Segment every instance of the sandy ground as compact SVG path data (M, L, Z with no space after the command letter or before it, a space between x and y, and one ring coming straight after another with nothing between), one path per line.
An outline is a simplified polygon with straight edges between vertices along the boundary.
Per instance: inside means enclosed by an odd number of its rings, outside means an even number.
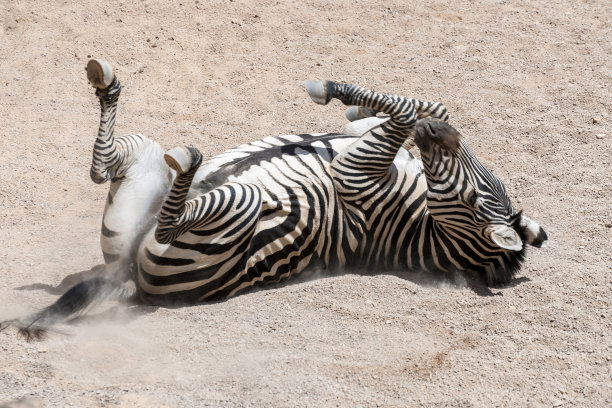
M340 103L325 107L311 103L302 86L305 79L330 79L446 103L456 125L485 164L503 179L516 205L542 224L551 238L549 249L532 250L516 282L489 292L470 282L434 283L413 275L388 274L325 276L249 293L224 302L174 309L146 307L104 310L41 343L25 343L12 329L0 333L0 404L23 399L31 406L197 407L201 406L480 407L505 406L612 406L612 249L612 103L612 3L605 1L440 1L306 0L301 2L230 0L136 1L36 1L0 0L0 277L0 320L45 307L74 282L102 263L98 237L107 186L94 185L87 176L100 110L83 71L89 56L105 58L113 64L124 86L118 119L118 133L143 132L169 148L181 143L199 146L208 156L267 135L340 130L345 122Z

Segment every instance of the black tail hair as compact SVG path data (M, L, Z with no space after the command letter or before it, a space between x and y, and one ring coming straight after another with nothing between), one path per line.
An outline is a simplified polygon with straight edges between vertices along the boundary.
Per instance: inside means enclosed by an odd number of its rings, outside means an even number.
M64 293L56 302L40 311L21 319L17 319L0 323L0 331L12 325L17 326L19 334L29 341L43 339L51 328L55 325L82 313L88 308L108 299L127 299L133 296L136 289L125 282L103 277L96 277L77 284Z

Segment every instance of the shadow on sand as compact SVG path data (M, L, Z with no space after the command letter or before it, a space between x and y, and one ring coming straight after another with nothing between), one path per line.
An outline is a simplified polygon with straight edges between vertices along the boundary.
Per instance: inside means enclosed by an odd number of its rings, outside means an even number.
M491 288L487 286L482 278L474 274L459 272L443 275L434 275L421 272L401 271L389 271L381 272L362 270L340 271L333 272L315 268L313 271L303 273L285 281L256 286L241 292L243 294L263 290L272 290L291 285L297 285L314 280L320 280L345 275L371 276L388 275L409 281L417 285L426 287L467 288L479 296L487 297L492 296L503 296L501 289L514 287L531 280L526 277L520 277L505 285ZM146 305L134 296L132 300L113 305L99 313L82 313L65 321L68 325L77 325L103 321L112 321L129 322L141 316L155 312L159 307L172 309L193 306L193 304L179 302L158 306ZM105 276L105 265L97 265L88 270L68 275L56 286L40 283L36 283L19 287L15 290L43 290L52 295L62 295L71 288L83 281ZM204 304L222 303L228 299L223 298L202 302Z

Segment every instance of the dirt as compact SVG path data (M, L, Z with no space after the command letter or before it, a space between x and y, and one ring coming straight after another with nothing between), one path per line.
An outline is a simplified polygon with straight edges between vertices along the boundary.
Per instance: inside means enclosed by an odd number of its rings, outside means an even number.
M0 333L0 404L19 401L28 406L198 407L202 406L479 407L503 406L582 407L612 406L612 246L612 103L612 3L605 1L372 1L181 1L151 0L132 2L82 0L78 2L0 1L0 180L0 321L47 306L72 283L103 264L98 239L107 186L93 185L88 174L100 109L83 70L90 56L111 61L123 85L117 124L118 133L142 132L168 148L183 144L197 145L207 156L268 135L339 131L345 123L341 103L321 107L310 102L302 84L307 78L352 82L381 91L445 102L451 114L451 123L462 132L483 163L503 180L515 204L543 226L551 239L549 248L532 250L514 283L489 291L465 279L441 283L410 274L326 274L242 295L223 302L174 309L139 306L101 310L41 342L26 343L11 328Z

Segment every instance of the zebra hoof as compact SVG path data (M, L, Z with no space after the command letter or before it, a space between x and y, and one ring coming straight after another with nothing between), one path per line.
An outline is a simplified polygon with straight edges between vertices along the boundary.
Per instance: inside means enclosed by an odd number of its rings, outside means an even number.
M97 59L93 59L88 62L86 69L88 81L97 89L106 89L112 82L114 78L114 73L112 68L106 61Z
M369 117L373 117L376 116L376 111L373 110L366 107L360 106L351 106L345 111L345 115L347 119L351 122Z
M186 173L191 167L192 162L192 158L190 153L188 149L184 147L176 147L171 149L165 153L164 158L168 166L180 174Z
M305 85L306 89L310 97L314 102L318 104L325 105L331 100L331 94L330 94L327 82L316 81L312 80L306 80Z

